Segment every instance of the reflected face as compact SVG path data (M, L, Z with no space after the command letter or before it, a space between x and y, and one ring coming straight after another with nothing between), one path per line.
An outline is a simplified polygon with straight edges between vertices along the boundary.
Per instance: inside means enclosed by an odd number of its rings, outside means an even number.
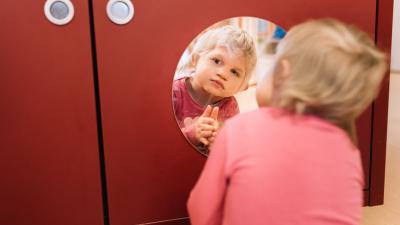
M213 96L223 98L232 96L239 91L244 84L246 73L245 69L246 63L245 59L241 53L228 51L226 47L217 47L201 55L194 64L195 70L193 77L193 85L200 87L207 93Z
M208 155L210 147L214 141L219 130L226 120L240 113L248 112L256 109L260 106L267 106L271 105L272 89L272 75L264 76L270 74L275 62L276 46L285 34L281 28L271 22L251 17L238 17L221 21L201 32L186 48L177 66L174 77L172 88L172 99L176 120L183 134L191 145L204 155ZM205 109L211 106L211 111ZM211 137L209 131L212 131Z

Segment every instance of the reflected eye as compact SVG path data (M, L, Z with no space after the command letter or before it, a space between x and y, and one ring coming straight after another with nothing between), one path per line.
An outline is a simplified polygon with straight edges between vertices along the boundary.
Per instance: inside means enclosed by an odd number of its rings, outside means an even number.
M217 58L212 58L211 60L216 64L218 65L221 64L221 60Z
M232 74L238 77L240 77L240 73L233 69L231 71Z

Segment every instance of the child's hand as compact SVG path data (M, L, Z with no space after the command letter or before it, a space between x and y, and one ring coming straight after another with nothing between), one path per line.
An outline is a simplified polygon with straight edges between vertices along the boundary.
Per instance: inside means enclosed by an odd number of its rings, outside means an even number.
M210 117L213 119L214 119L214 125L213 123L215 130L212 134L207 140L209 141L209 145L211 145L214 141L217 134L217 131L219 128L218 115L219 109L218 107L214 107L211 113Z
M210 145L213 142L216 135L216 132L218 128L218 123L217 119L219 108L217 107L212 108L209 104L201 116L196 120L194 124L195 136L198 141L202 143L206 146Z

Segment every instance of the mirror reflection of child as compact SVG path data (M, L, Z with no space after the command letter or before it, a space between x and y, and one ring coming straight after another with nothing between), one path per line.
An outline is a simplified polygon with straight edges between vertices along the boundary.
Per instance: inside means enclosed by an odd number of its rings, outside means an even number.
M245 31L233 26L225 26L208 30L199 37L194 46L190 56L189 66L192 70L191 76L181 78L173 82L173 100L175 115L179 125L183 133L192 144L207 154L208 147L213 141L220 124L229 118L239 113L238 105L233 95L240 91L245 89L250 75L256 64L256 52L254 43L252 37Z
M387 66L384 54L375 47L373 42L364 32L333 19L321 19L306 22L292 28L278 45L275 61L271 76L267 76L257 87L256 94L260 109L231 118L218 133L202 173L190 195L188 206L191 224L196 225L233 224L252 224L355 225L360 223L363 200L364 176L361 159L356 140L355 121L371 103L377 94Z

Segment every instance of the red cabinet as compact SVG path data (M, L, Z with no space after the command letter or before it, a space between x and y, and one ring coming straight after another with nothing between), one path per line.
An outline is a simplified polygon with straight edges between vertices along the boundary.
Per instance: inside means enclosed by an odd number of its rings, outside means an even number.
M48 22L43 12L44 1L1 1L0 6L0 171L0 197L2 204L0 208L0 224L49 224L99 224L103 223L102 212L102 200L100 180L98 140L96 117L89 21L89 9L86 1L74 1L75 17L67 26L56 26Z
M20 1L0 3L0 108L0 170L2 174L0 194L2 200L0 224L102 224L123 225L170 220L159 224L183 224L188 222L185 206L186 199L200 172L206 159L188 145L176 124L172 108L171 93L172 78L181 55L192 39L204 29L216 22L227 18L241 16L253 16L271 21L286 29L309 18L332 17L357 25L374 37L380 47L390 50L392 0L317 1L313 0L259 0L235 1L134 0L135 15L132 21L125 25L116 25L107 18L106 10L107 0L88 1L72 1L75 7L75 16L71 23L63 26L55 26L44 19L42 2ZM384 83L380 97L363 115L358 122L359 136L366 178L365 194L366 204L373 205L383 203L383 194L388 82L388 78ZM108 201L102 205L102 199L108 196ZM93 15L88 12L92 5ZM104 152L104 164L101 159Z

